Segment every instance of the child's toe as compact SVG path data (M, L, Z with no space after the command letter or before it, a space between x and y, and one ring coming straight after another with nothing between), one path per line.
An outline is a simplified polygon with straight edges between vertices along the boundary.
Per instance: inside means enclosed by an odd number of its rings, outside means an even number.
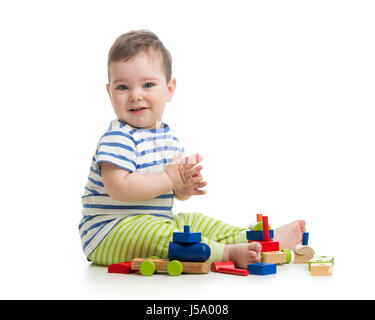
M300 220L298 221L301 229L302 233L305 232L306 232L306 222L304 220Z
M255 258L257 255L258 254L254 251L249 251L249 255L251 258Z
M251 242L250 244L249 242L248 249L256 252L260 252L261 248L261 244L257 242Z

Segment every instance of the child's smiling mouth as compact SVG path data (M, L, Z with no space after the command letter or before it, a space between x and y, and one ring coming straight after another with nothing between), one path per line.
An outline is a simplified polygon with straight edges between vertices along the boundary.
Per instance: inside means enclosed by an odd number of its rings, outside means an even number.
M147 107L139 106L131 108L128 110L133 113L137 113L135 114L141 113L148 109Z

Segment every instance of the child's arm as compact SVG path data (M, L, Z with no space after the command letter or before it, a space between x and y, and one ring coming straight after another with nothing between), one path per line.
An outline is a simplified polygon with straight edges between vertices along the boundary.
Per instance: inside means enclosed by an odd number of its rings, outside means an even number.
M202 168L201 166L196 166L202 159L197 153L194 157L196 161L192 164L188 162L188 157L182 159L181 155L174 158L174 160L165 170L147 175L137 172L131 173L115 165L108 162L102 162L101 167L101 174L105 189L112 198L119 201L137 201L148 200L173 190L178 190L183 188L190 187L201 182L202 178L199 173Z

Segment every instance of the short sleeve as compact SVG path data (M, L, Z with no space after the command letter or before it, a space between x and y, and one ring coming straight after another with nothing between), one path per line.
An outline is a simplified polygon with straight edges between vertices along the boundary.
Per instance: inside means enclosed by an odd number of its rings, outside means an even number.
M109 162L114 164L121 168L125 169L131 173L136 171L137 164L136 161L136 148L135 143L132 136L126 132L120 131L109 131L104 134L99 143L96 154L96 162L98 166L103 162Z
M185 154L185 150L183 146L177 137L174 137L175 141L176 141L177 153L182 153L183 155Z
M176 156L180 153L182 153L184 156L185 150L179 139L176 136L176 134L174 130L169 128L168 132L169 133L164 136L168 139L165 139L171 148L171 149L175 150L175 154Z

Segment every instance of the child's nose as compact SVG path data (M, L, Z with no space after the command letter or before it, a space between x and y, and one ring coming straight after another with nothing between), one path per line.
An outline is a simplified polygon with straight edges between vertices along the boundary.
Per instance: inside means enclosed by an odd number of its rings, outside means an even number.
M141 90L137 88L133 88L135 89L130 90L130 98L129 96L130 101L138 101L142 100L143 97L142 94Z

